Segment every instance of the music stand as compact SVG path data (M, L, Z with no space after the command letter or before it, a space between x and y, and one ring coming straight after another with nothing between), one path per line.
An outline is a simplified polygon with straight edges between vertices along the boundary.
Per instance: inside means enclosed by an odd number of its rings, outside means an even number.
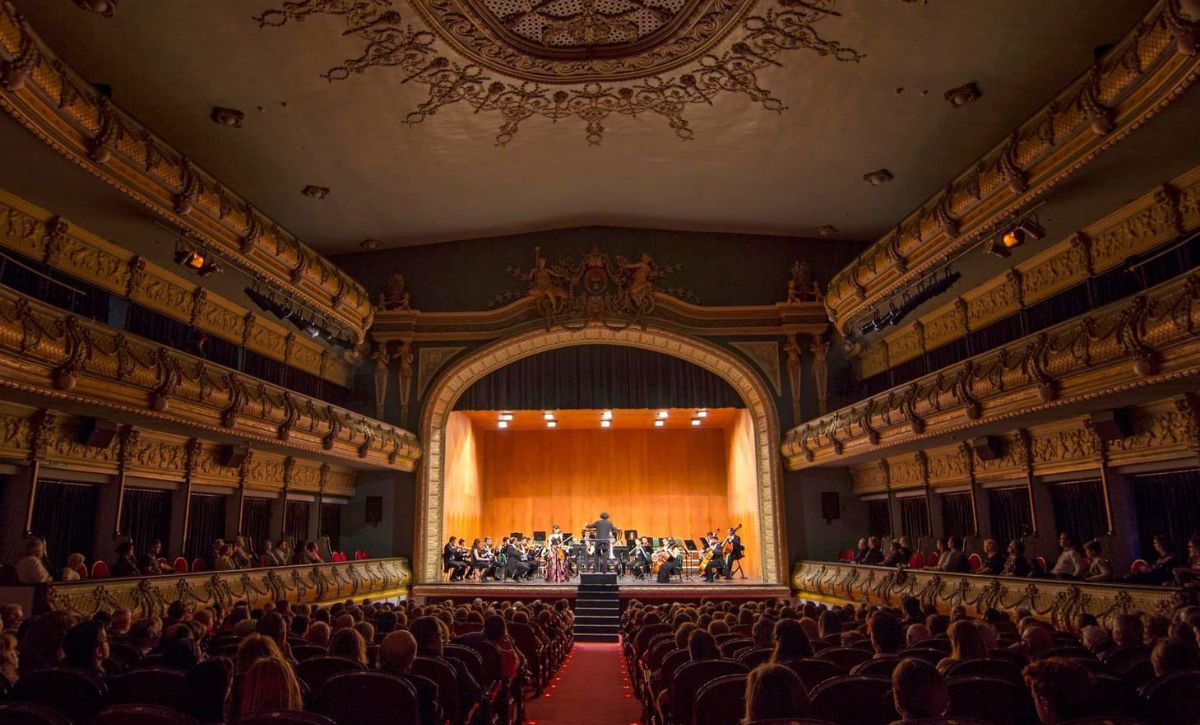
M546 541L546 533L543 529L542 531L535 530L533 533L532 538L534 542L542 542Z
M695 552L698 548L694 540L690 539L685 539L684 542L685 547L688 552Z
M634 546L633 542L635 542L638 538L638 531L635 529L627 529L624 533L627 546Z

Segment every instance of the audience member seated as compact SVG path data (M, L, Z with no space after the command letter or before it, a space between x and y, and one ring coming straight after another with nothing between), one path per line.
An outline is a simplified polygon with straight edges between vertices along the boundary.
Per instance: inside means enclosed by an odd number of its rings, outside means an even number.
M812 646L800 623L794 620L785 619L776 623L774 630L774 649L769 660L770 663L784 665L813 656Z
M116 559L110 570L111 577L132 577L141 575L137 560L134 555L134 547L132 541L123 541L117 546L116 553Z
M1178 564L1178 560L1172 543L1169 538L1161 535L1155 535L1151 540L1157 556L1149 571L1131 574L1126 580L1132 583L1158 585L1173 581L1174 571Z
M854 563L860 564L864 563L864 559L865 559L869 550L867 538L859 538L855 551L855 554L853 560Z
M875 611L868 620L868 633L876 658L885 657L894 657L905 645L905 633L899 620L892 613L885 611Z
M765 663L752 670L747 678L745 696L745 722L777 719L784 720L808 717L810 704L804 686L797 674L788 667L779 664Z
M946 539L946 550L939 560L938 569L945 572L964 573L969 573L971 569L969 559L961 550L961 542L959 538L953 536Z
M280 711L300 711L304 709L303 698L299 682L291 666L281 659L274 657L267 657L256 660L241 680L240 703L236 713L237 717L244 717Z
M1188 539L1187 548L1187 561L1186 566L1176 568L1173 572L1174 581L1176 585L1194 589L1200 580L1200 536L1194 536Z
M988 654L984 642L980 627L976 622L966 619L960 619L949 626L947 632L951 645L951 653L937 664L937 671L944 676L957 663L969 660L986 658Z
M45 542L37 537L25 540L25 556L18 561L15 568L18 581L25 584L47 583L53 581L53 577L50 573L49 569L45 562Z
M989 575L998 576L1003 574L1007 558L1004 552L1001 551L998 542L994 539L989 538L984 541L983 545L984 555L981 568L976 573L983 575Z
M892 676L893 699L896 711L904 721L942 717L949 706L949 695L942 676L933 665L916 658L908 658L901 661L893 671Z
M1022 541L1014 539L1010 541L1007 550L1007 556L1002 573L1003 576L1022 577L1028 576L1031 572L1032 568L1028 559L1025 554L1025 547Z
M870 536L867 541L867 550L860 563L870 565L877 565L882 564L885 558L884 554L880 548L880 542L879 538L875 536Z
M1155 676L1159 677L1181 671L1195 668L1200 666L1200 659L1197 655L1197 649L1194 638L1190 642L1180 638L1173 637L1159 640L1154 646L1150 657Z
M1084 553L1088 560L1088 565L1083 577L1086 581L1099 582L1108 582L1113 580L1113 571L1111 562L1102 556L1102 548L1099 541L1093 540L1084 544Z
M1024 680L1032 695L1037 715L1043 725L1054 725L1087 716L1093 699L1092 686L1087 669L1079 663L1066 658L1048 657L1028 665L1024 671Z
M891 544L891 548L881 565L890 567L903 565L907 565L909 557L904 551L898 539Z
M419 708L422 725L438 725L441 713L438 703L437 684L425 677L412 674L411 669L417 654L417 643L412 634L406 631L397 631L388 635L381 644L379 654L379 671L401 678L412 684L418 695ZM346 632L357 633L352 630L344 630L337 635Z

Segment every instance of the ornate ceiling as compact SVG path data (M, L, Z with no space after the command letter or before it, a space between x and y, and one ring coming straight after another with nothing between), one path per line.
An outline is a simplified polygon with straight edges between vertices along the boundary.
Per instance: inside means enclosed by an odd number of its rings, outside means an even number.
M668 0L224 0L120 4L110 18L82 11L70 0L14 0L40 37L85 78L111 87L114 101L284 226L326 253L353 251L368 237L395 246L586 224L812 236L820 232L854 240L875 237L922 203L1088 67L1096 46L1118 40L1146 13L1151 0L1100 3L1084 0Z

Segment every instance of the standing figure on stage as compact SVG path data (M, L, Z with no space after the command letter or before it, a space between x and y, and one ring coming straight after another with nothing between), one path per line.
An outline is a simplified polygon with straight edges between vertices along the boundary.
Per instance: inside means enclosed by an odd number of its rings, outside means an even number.
M614 531L614 526L610 520L608 512L602 512L599 519L591 524L595 531L595 554L597 558L597 571L601 573L608 573L609 559Z
M705 553L709 558L703 572L704 579L708 582L713 582L717 576L724 576L726 571L724 554L722 552L722 542L717 537L717 531L711 531L703 539Z
M650 555L649 550L651 546L649 537L641 537L637 542L631 554L631 567L633 575L637 579L644 579L649 572L650 568Z
M725 567L725 577L728 581L732 579L734 563L744 557L744 548L741 542L740 536L736 534L741 525L737 527L728 527L728 533L723 546L723 550L726 554Z
M559 524L553 524L551 533L548 539L548 548L545 580L550 583L560 583L568 580L567 561L567 554Z
M454 582L463 580L467 567L466 561L462 561L456 543L458 539L452 535L443 549L443 554L444 572L450 572L450 576L449 581Z
M673 539L669 537L664 540L662 549L656 554L664 558L657 574L657 583L669 583L672 577L682 564L682 552L675 544Z

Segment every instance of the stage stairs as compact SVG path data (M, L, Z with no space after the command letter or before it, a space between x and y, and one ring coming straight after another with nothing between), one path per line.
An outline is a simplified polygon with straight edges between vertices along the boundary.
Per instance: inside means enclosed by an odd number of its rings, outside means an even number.
M580 642L617 642L619 638L620 610L619 595L619 587L616 574L593 574L583 573L578 587L575 606L574 640Z

